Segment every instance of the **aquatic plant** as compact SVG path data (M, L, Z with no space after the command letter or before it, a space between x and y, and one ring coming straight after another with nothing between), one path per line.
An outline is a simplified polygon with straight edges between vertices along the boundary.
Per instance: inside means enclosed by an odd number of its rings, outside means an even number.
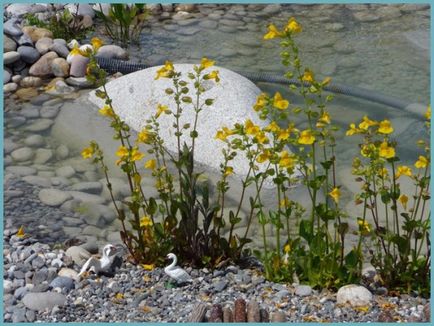
M116 4L110 4L108 15L104 14L101 4L99 4L100 10L95 10L96 16L102 20L104 24L106 32L114 41L120 42L123 46L127 46L131 42L136 42L143 28L149 13L145 5L146 4L122 4L118 3Z
M429 207L430 193L430 146L426 140L419 140L418 144L424 153L419 156L413 167L399 164L400 160L397 154L397 142L392 139L394 128L389 120L378 121L370 120L366 115L359 124L351 124L346 136L360 135L363 139L360 145L360 155L354 158L352 166L352 173L357 177L356 181L361 182L360 192L357 196L356 203L362 206L363 214L358 218L359 232L366 238L372 258L371 263L379 272L383 283L389 288L401 289L406 292L415 291L425 296L429 295L430 281L430 211ZM412 181L413 189L412 193L403 193L401 184L405 179ZM431 113L429 106L426 115L426 126L429 134ZM361 247L362 237L358 245Z
M138 133L137 137L133 142L130 129L116 114L105 86L106 74L96 63L95 52L89 52L88 79L102 88L95 93L106 103L98 112L108 118L115 133L114 138L121 142L116 154L119 158L116 163L127 176L131 194L130 199L122 203L128 208L129 214L112 198L118 216L122 224L121 238L127 247L131 256L136 263L149 264L161 263L164 256L171 251L175 252L182 260L194 266L214 266L228 259L236 259L239 254L240 241L230 242L220 235L220 230L224 225L218 204L211 201L208 183L200 181L201 173L196 172L194 159L196 139L199 135L197 129L197 123L200 112L214 103L212 98L202 99L205 89L203 85L204 81L219 82L219 74L217 70L207 71L215 62L204 57L199 65L194 66L194 71L188 74L187 78L192 80L193 90L188 89L189 84L169 61L157 72L156 79L169 77L173 82L173 88L166 89L166 94L173 98L177 110L172 113L167 106L158 105L155 115L147 121L146 127ZM155 186L159 194L158 198L146 197L141 184L142 178L137 164L144 159L145 155L139 148L142 143L149 146L148 154L152 157L143 164L145 168L151 170L156 182ZM160 136L158 119L162 114L171 115L173 119L174 134L177 141L177 151L173 154L166 149L164 139ZM82 151L83 158L92 158L94 162L100 165L105 175L108 189L112 193L108 170L104 160L104 154L96 142L91 142L90 146ZM179 122L183 111L187 108L195 111L195 118L192 125L188 124L181 126ZM169 162L175 166L178 185L175 185L175 176L170 172ZM232 227L239 222L237 218L230 218ZM184 133L188 136L189 140L180 141ZM125 223L128 215L131 228Z

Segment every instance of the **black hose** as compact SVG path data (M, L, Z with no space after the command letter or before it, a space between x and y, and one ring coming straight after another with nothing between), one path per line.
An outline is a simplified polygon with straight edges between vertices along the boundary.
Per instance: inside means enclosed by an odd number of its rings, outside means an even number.
M413 103L412 102L385 95L374 91L358 87L350 86L333 83L325 86L324 90L331 92L355 97L403 110ZM121 73L126 74L152 67L152 66L140 63L136 63L132 62L113 59L101 58L97 58L99 66L110 73L122 72ZM302 85L300 81L295 79L290 79L270 73L262 72L258 73L248 72L243 72L233 71L255 82L262 82L284 84L284 85L293 84L298 86ZM305 82L306 87L310 85Z

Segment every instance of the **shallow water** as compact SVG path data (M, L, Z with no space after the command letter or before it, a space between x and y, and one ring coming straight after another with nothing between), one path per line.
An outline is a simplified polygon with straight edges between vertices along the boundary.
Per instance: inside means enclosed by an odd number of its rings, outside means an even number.
M149 63L149 59L160 61L166 58L176 62L197 62L203 55L215 59L218 65L237 70L283 73L279 60L279 49L276 41L262 41L267 23L272 22L279 26L284 25L290 16L296 16L305 29L298 38L305 64L311 67L320 77L331 76L334 82L364 87L413 102L427 104L429 100L429 9L410 11L392 19L394 12L389 6L365 5L354 6L330 5L313 6L299 5L286 5L279 14L264 14L262 6L248 6L232 5L229 10L218 10L222 17L217 17L205 5L201 10L201 14L188 24L169 20L154 23L143 31L140 48L131 48L131 60ZM5 159L6 171L11 171L11 166L24 166L37 169L35 174L52 180L59 177L57 171L58 167L73 166L75 173L71 176L56 182L66 191L76 183L99 180L103 175L96 173L95 168L80 164L79 150L85 146L92 137L110 143L111 134L105 121L98 117L94 109L80 99L54 102L37 101L32 104L22 104L6 100L5 138L19 147L24 146L23 141L26 137L36 134L43 136L44 142L39 149L48 149L54 153L53 157L41 164L32 159L16 161L6 152ZM365 114L374 119L390 118L395 128L396 137L400 144L398 154L405 163L412 164L418 152L414 145L419 138L427 137L420 119L407 112L361 100L338 95L329 108L333 121L340 126L337 154L340 164L338 172L339 183L343 184L343 204L351 215L359 214L351 203L354 194L358 191L350 174L351 157L358 153L357 139L343 136L349 123L360 120ZM119 227L117 221L101 218L95 224L95 217L89 218L89 212L94 212L95 207L80 207L73 208L71 215L81 222L74 225L70 218L63 226L64 232L70 237L75 236L95 239L101 242L118 240L114 234ZM51 127L37 132L29 128L40 116L32 116L28 110L57 106L61 112ZM299 99L288 93L284 86L261 83L259 87L263 90L272 93L278 90L296 103ZM67 156L57 155L58 146L64 141L70 150ZM295 119L298 127L303 128L305 121ZM87 96L87 91L81 91L79 95L83 98ZM257 228L252 228L254 237ZM7 208L4 216L9 217ZM62 229L62 219L58 223ZM364 19L376 21L360 21ZM211 28L202 26L216 26Z

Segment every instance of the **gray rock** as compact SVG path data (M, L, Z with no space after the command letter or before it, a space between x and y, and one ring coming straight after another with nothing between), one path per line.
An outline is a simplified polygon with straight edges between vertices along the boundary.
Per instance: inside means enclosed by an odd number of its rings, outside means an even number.
M103 58L108 58L124 60L128 60L128 52L122 48L116 45L103 45L98 51L97 55L95 56Z
M83 202L99 204L101 204L105 203L105 199L99 196L82 192L76 191L69 191L68 193L75 199L79 200Z
M27 147L24 147L17 149L12 152L11 155L14 160L18 162L21 162L30 160L33 156L34 154L31 148Z
M295 289L295 294L299 296L308 296L312 294L312 288L310 286L306 285L297 285Z
M272 15L280 13L282 10L282 8L280 4L272 4L270 5L266 5L264 9L263 8L263 12L269 15Z
M65 202L67 200L71 198L70 194L66 192L57 189L53 189L49 188L50 189L42 189L39 193L39 198L42 203L49 206L59 206Z
M6 65L11 64L19 60L20 58L20 53L16 51L11 51L3 54L3 63Z
M7 52L14 51L17 49L17 45L15 41L7 36L8 35L4 35L3 44L3 52Z
M58 58L58 56L56 52L50 51L44 55L30 67L29 74L34 76L43 77L48 77L52 75L51 63L53 59Z
M62 144L57 147L55 152L56 154L56 158L61 159L61 160L66 159L69 155L69 150L67 146L63 144Z
M66 250L65 255L70 257L77 265L82 266L91 256L91 255L88 251L81 247L77 246L71 246Z
M33 47L34 45L34 43L31 38L28 34L25 33L19 36L15 36L13 37L15 41L16 41L19 46L29 46ZM35 51L37 52L36 48Z
M71 188L71 190L80 191L92 194L100 194L102 189L102 186L100 182L81 182L74 184Z
M12 316L12 322L14 323L27 322L26 315L26 309L24 308L14 308Z
M219 160L218 156L224 146L223 142L216 140L215 135L218 129L225 125L232 125L237 122L242 123L248 119L261 126L266 126L265 122L260 120L252 108L261 91L251 82L245 78L227 69L220 67L212 67L219 70L221 80L218 85L210 82L204 96L215 99L214 104L206 109L206 114L199 115L198 132L201 136L196 141L197 154L197 162L219 170ZM129 74L109 82L106 86L108 93L112 95L113 104L117 111L116 113L134 130L141 130L141 122L150 118L153 112L142 110L136 105L137 101L142 102L146 100L150 107L155 107L159 104L167 105L170 109L175 110L174 103L168 98L164 90L172 85L170 80L163 79L155 80L156 71L162 67L153 67L138 72ZM169 150L176 150L176 140L170 136L170 131L173 121L169 116L161 115L159 121L162 139L167 140L166 145ZM248 162L239 157L235 157L231 164L234 168L235 173L244 174L249 170ZM181 125L192 122L194 118L194 111L185 110L181 118ZM176 70L182 72L184 76L193 69L193 65L187 64L175 64ZM105 103L91 92L90 99L98 107L102 107ZM124 97L126 91L130 96ZM229 117L226 112L232 112ZM191 142L185 138L185 142Z
M25 176L21 179L24 181L30 184L42 187L50 187L51 185L51 181L45 177L37 176L29 175L31 176Z
M196 27L189 27L185 28L182 28L177 30L177 33L181 35L184 35L189 36L194 35L200 32L201 31L200 28Z
M63 294L52 292L41 292L39 293L27 293L22 301L26 307L32 310L38 311L42 311L47 309L51 310L55 306L63 306L66 302L66 298Z
M80 3L78 9L78 14L82 16L88 15L89 16L93 18L95 17L95 13L91 5L84 3ZM77 5L75 4L68 4L64 7L67 9L72 13L75 14L77 11Z
M94 85L85 78L87 77L69 77L67 78L66 78L65 82L69 85L80 88L90 88Z
M53 43L48 50L56 52L59 56L66 59L70 51L69 50L66 45L66 42L63 44L59 42L55 42L56 38L54 41L53 39Z
M30 125L25 128L25 130L33 132L41 132L46 130L50 128L53 124L54 123L53 120L49 119L38 119Z
M19 20L16 18L11 18L4 23L3 26L4 33L5 33L12 36L19 36L23 34L23 33L20 27L19 26Z
M84 57L80 55L74 55L72 58L70 69L70 75L74 77L83 77L86 75L86 71L87 65L89 62L89 58Z
M77 172L70 166L62 166L64 167L57 168L56 171L55 170L57 176L62 177L69 178L73 176Z
M9 166L7 167L6 168L6 172L15 174L16 175L20 176L33 175L37 173L37 171L35 168L23 166Z
M199 26L203 28L210 29L216 29L218 25L218 23L216 21L212 20L202 20L201 22L200 20Z
M27 310L26 313L26 318L28 322L34 322L36 318L36 315L34 311L32 310Z
M19 300L21 300L28 291L28 288L24 286L22 287L20 287L16 289L14 293L14 297L18 299Z
M18 3L15 3L8 5L5 11L8 16L19 17L23 16L28 13L33 13L42 12L47 10L47 5L45 4L36 4Z
M52 288L59 288L64 289L64 288L68 291L72 290L74 287L74 280L71 278L62 276L58 276L53 280L51 281L50 286Z
M51 149L46 149L40 148L36 150L34 161L35 164L44 164L49 161L53 158L53 153Z
M54 119L57 115L60 109L56 106L45 106L40 109L40 114L41 118L52 119Z
M24 77L20 82L20 86L23 87L27 88L30 87L38 87L42 85L42 80L40 77L28 76L26 77Z
M9 83L9 82L11 79L11 73L5 69L3 73L4 74L3 83L5 84Z
M24 139L24 144L30 147L40 147L44 145L45 143L45 142L44 138L40 135L36 135L31 135Z
M12 81L15 83L18 83L22 80L23 76L19 75L15 75L12 77Z
M21 60L29 64L32 64L38 60L41 56L39 52L33 47L31 46L23 45L19 47L18 46L17 52L20 53L21 57Z
M50 48L53 44L53 42L52 38L44 37L43 37L36 42L35 47L40 54L43 55L47 53L50 49Z
M224 279L222 280L218 281L220 282L215 283L213 287L215 292L219 293L220 292L224 290L227 286L229 282L227 282L229 281Z
M344 304L348 303L353 306L365 306L370 304L373 298L373 297L370 291L364 287L359 285L350 284L342 287L338 290L337 295L337 304Z

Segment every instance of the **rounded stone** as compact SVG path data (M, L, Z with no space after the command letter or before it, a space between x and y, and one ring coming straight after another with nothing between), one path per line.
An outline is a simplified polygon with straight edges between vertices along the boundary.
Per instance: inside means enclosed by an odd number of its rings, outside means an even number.
M56 158L61 159L61 160L66 159L69 155L69 150L67 146L63 144L60 144L56 149Z
M66 250L65 255L70 257L77 265L82 266L91 256L91 254L85 249L81 247L77 246L71 246Z
M364 306L369 305L372 301L373 297L370 291L364 287L359 285L350 284L342 287L338 290L337 295L337 304L344 304L348 303L353 306Z
M11 93L16 91L18 87L19 86L15 83L8 83L3 86L3 92L6 93Z
M15 161L20 162L27 161L31 159L33 157L34 153L31 148L27 147L22 147L22 148L14 150L11 154L12 157Z
M44 164L51 160L53 157L53 153L51 149L46 149L40 148L36 150L34 161L35 164Z
M53 35L51 31L47 29L33 26L26 26L22 28L22 31L26 34L31 38L32 42L36 43L39 39L46 37L51 38L53 38Z
M51 310L55 306L63 306L66 302L66 298L63 294L52 292L39 292L31 293L27 293L24 297L22 301L27 308L32 310L41 311L47 309Z
M127 60L128 58L128 52L124 49L119 46L115 45L104 45L98 50L97 57L106 58L118 59L123 60Z
M63 58L54 58L51 63L51 67L53 74L57 77L67 77L69 74L69 69L70 69L69 65L65 59Z
M62 177L69 178L73 176L77 172L70 166L62 166L64 167L57 168L56 171L55 170L57 176Z
M53 124L54 123L53 120L49 119L37 119L30 125L25 128L25 130L35 132L41 132L46 130L50 128Z
M16 51L11 51L3 54L3 63L6 65L11 64L19 60L20 58L20 53Z
M4 74L3 83L5 84L9 83L9 82L11 79L11 73L7 70L5 69L3 73Z
M41 55L40 54L34 47L30 46L23 45L19 47L18 46L17 52L20 53L21 57L21 60L29 64L33 64L35 62L39 59Z
M52 38L44 37L43 37L36 42L35 47L40 54L42 55L46 54L49 50L53 43L53 42Z
M44 145L45 143L44 138L40 135L31 135L24 139L24 144L30 147L40 147Z
M30 67L29 74L34 76L43 77L47 77L52 75L51 62L56 58L58 58L58 56L55 52L51 51L44 55Z
M71 196L66 192L57 189L51 188L47 188L49 189L43 189L40 191L38 196L41 202L46 205L55 207L59 206L65 202L67 200L71 198Z
M89 59L80 55L74 55L72 58L70 69L70 75L74 77L84 77L86 74L87 64L89 63Z
M3 44L3 52L7 52L14 51L17 49L17 45L15 41L7 36L8 35L4 35Z
M41 78L32 76L26 76L28 77L24 77L20 82L20 86L26 88L35 88L41 86L42 84L43 83Z

